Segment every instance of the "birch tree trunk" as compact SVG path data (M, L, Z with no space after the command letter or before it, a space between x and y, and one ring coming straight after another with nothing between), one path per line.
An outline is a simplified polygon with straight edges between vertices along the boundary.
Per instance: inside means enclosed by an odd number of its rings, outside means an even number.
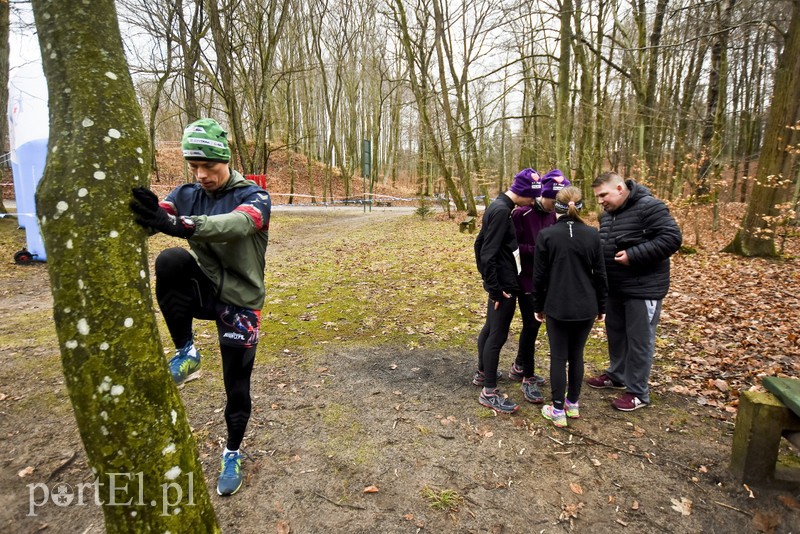
M107 532L219 532L188 422L177 390L168 373L156 325L147 270L146 232L135 224L128 208L131 186L149 184L148 138L124 56L114 1L66 2L58 0L32 1L49 94L50 128L47 165L36 195L37 211L48 257L55 321L66 383L88 460L97 478L97 495L103 503Z

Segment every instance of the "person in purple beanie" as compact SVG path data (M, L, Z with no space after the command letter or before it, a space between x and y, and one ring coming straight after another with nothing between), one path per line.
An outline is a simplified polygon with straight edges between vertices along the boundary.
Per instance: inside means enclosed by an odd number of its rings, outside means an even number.
M519 249L521 264L521 272L519 277L520 295L518 299L523 323L517 355L509 370L509 379L522 382L521 389L526 400L533 403L542 403L544 398L539 386L546 384L545 378L534 373L535 356L535 345L541 325L534 317L533 277L535 244L540 231L556 223L556 215L554 211L556 194L562 189L569 186L570 182L559 169L554 169L545 174L541 179L535 170L529 168L521 170L517 176L522 175L531 176L536 197L535 202L530 206L517 207L512 213Z
M498 413L509 414L516 412L518 405L500 393L496 386L500 351L507 340L509 331L516 309L516 300L520 292L518 278L520 272L519 253L511 212L515 206L526 206L533 203L535 195L531 177L518 174L509 190L495 198L484 212L482 226L474 244L477 268L483 280L483 285L488 297L486 321L478 336L478 369L473 378L473 384L483 386L479 399L480 403Z

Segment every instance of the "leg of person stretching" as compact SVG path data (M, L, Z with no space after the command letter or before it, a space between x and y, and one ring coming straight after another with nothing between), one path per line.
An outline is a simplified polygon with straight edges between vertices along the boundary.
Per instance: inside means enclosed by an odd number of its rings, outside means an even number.
M176 348L182 348L192 340L192 322L194 317L214 319L213 304L214 287L198 266L194 258L187 250L180 248L170 248L161 252L155 261L156 285L156 297L171 336Z
M225 418L228 432L226 446L229 451L236 451L240 448L251 413L250 381L256 352L256 345L248 348L238 347L221 346L223 376L226 394Z

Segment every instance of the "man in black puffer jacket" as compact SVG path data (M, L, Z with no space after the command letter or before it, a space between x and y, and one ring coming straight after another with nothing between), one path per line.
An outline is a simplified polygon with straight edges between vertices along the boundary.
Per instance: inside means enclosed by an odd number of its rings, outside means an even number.
M631 411L649 405L649 378L655 350L655 336L663 299L668 292L670 281L670 256L680 249L682 238L678 225L663 202L655 198L647 188L612 172L607 172L598 176L592 184L595 196L605 212L600 219L600 231L609 289L606 320L610 365L602 375L587 380L588 385L595 388L620 389L626 390L622 396L611 402L618 410Z

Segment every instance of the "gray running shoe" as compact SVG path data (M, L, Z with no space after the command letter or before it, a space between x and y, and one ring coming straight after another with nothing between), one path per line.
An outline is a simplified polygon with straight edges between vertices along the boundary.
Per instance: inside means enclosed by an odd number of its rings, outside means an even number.
M521 389L526 400L532 403L538 404L542 403L544 399L542 394L536 382L534 377L532 377L527 379L523 379Z
M477 370L473 376L472 382L474 385L483 387L485 383L485 375L483 371ZM502 377L502 373L499 371L497 371L496 380L498 380Z
M512 414L516 412L519 407L517 404L503 396L498 389L494 389L489 395L483 391L481 393L479 399L480 404L489 408L500 414Z

